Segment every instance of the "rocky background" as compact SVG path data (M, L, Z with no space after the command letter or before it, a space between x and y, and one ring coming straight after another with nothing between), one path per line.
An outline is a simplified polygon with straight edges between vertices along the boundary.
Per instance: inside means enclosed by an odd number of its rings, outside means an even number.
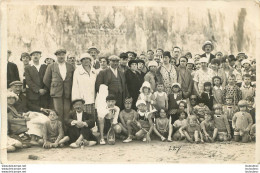
M64 48L73 53L79 54L87 50L88 47L93 45L99 48L104 55L113 54L118 54L124 51L131 50L140 53L149 49L163 48L170 51L173 46L177 45L183 49L183 54L190 50L193 54L202 53L201 46L207 40L211 40L215 46L213 53L220 51L230 54L236 54L241 51L246 52L250 56L254 57L256 37L254 18L254 11L246 8L232 8L232 7L215 9L207 8L180 8L154 7L100 6L56 6L50 5L34 6L22 5L20 6L8 5L8 47L13 53L11 61L19 60L21 53L25 51L42 50L44 58L49 55L53 56L53 52L58 48Z

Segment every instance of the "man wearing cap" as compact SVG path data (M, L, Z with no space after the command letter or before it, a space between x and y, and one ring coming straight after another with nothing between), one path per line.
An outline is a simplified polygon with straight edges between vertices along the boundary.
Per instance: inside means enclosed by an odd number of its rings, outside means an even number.
M7 52L7 62L8 60L7 67L7 88L11 87L10 86L9 84L14 81L20 81L19 72L16 64L9 61L9 59L11 55L12 52L9 49Z
M239 52L236 57L237 60L241 62L242 61L248 58L248 57L245 53L241 52Z
M123 73L119 70L118 71L119 62L120 58L118 56L114 55L113 55L109 57L109 59L110 67L104 70L100 71L100 72L97 77L95 87L97 93L99 90L99 86L102 84L108 86L108 90L109 94L111 94L115 95L116 99L116 105L121 109L123 109L124 98L128 96L128 91L127 89L125 77Z
M88 53L93 57L93 63L92 61L93 66L95 69L99 69L100 68L100 64L98 60L98 54L101 52L95 47L90 47L87 52Z
M208 63L212 62L210 61L215 58L215 54L214 56L211 52L213 51L214 47L214 46L211 41L206 41L202 47L202 49L205 53L201 55L201 57L205 57L207 59L207 63Z
M43 79L43 83L46 85L50 92L50 95L53 99L54 108L57 112L60 120L64 123L64 116L65 116L69 113L70 109L71 101L71 95L73 76L74 71L74 67L70 64L66 62L65 63L66 50L64 49L59 49L54 53L57 57L57 62L54 63L48 66L45 74Z
M65 121L67 126L68 126L68 133L70 140L70 147L75 148L81 147L79 146L81 145L92 146L96 144L97 140L95 136L93 135L91 130L95 125L94 115L93 114L89 114L83 111L85 102L84 99L74 99L72 102L73 108L74 108L73 112L72 112L65 117Z
M20 81L12 81L14 82L10 83L10 90L15 93L18 97L18 99L14 106L19 114L25 113L29 111L44 112L48 113L48 109L42 108L32 102L28 102L28 100L24 94L22 92L22 87L23 83Z
M26 83L28 87L27 91L26 89L26 94L28 101L29 102L33 103L38 106L42 108L49 108L48 96L49 94L47 93L48 89L47 88L44 84L43 82L43 78L47 68L47 65L45 64L40 65L41 52L39 51L35 51L30 54L30 55L32 59L32 65L30 66L25 67L25 75ZM33 110L36 111L40 111L38 110Z
M132 51L129 51L125 53L128 55L128 60L135 60L137 58L137 54L136 53Z
M92 68L93 57L89 54L87 53L83 53L80 57L81 64L74 72L73 78L72 93L72 100L79 98L83 99L85 103L84 107L84 111L90 114L94 115L95 113L95 84L97 73L93 66Z
M119 70L121 70L124 74L129 68L127 65L128 61L128 57L127 53L121 53L119 57L120 57L120 61Z

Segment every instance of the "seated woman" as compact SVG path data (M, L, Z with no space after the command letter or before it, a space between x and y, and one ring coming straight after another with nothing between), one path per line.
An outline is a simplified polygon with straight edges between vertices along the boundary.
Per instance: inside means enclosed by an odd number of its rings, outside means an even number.
M14 106L13 106L18 99L17 95L16 94L12 92L8 92L7 95L7 102L8 122L8 131L9 135L13 136L17 136L18 139L19 139L18 135L22 134L26 132L27 133L31 136L31 139L30 144L33 145L40 145L37 141L37 137L39 141L42 136L42 128L45 122L49 121L49 118L43 114L36 112L31 112L23 113L22 115L18 113Z

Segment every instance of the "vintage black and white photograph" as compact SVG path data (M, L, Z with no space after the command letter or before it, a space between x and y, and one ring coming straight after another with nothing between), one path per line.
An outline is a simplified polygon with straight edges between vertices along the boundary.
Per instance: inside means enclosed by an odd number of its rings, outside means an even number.
M128 1L59 1L55 2L19 1L2 1L1 40L1 145L2 163L167 163L204 164L229 163L251 164L260 163L257 157L256 132L256 125L260 118L256 115L257 99L256 88L257 84L256 69L259 53L260 8L258 0L242 1Z

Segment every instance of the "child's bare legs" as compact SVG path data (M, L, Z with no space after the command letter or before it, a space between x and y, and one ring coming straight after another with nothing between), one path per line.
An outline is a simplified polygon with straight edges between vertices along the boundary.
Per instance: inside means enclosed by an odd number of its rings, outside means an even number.
M115 124L113 127L113 129L116 134L120 134L122 131L122 129L119 124ZM111 124L112 124L112 123L111 122Z
M168 139L167 138L168 142L172 142L172 137L171 139L173 131L173 126L171 125L169 125L169 129L167 130L169 130Z
M100 118L100 116L98 119L100 131L100 139L101 137L100 141L103 145L103 142L105 145L104 136L104 121L105 123L104 118Z
M184 134L187 140L192 143L194 142L192 138L193 137L189 137L191 136L185 131L183 131Z
M161 138L162 141L165 141L166 139L157 129L154 125L153 130L157 136Z
M128 131L127 128L125 128L121 123L117 124L119 125L124 135L128 135Z
M181 140L181 135L178 131L178 129L174 134L173 136L173 140L176 141Z
M242 136L242 140L240 140L244 143L250 142L249 141L249 133L246 131L245 130Z
M137 138L139 140L143 138L144 138L145 134L144 129L143 131L142 129L138 131L135 135Z
M129 119L126 124L127 124L128 137L130 137L128 138L132 137L132 125L133 121L129 121Z
M63 144L67 142L71 139L67 136L66 136L62 138L58 143L60 147L63 147L65 145Z
M215 127L213 134L212 141L210 142L215 142L216 136L217 138L218 131L217 127L216 129Z
M11 145L7 147L7 152L13 152L17 149L13 146Z
M198 143L199 143L199 132L196 130L194 133L195 142Z

